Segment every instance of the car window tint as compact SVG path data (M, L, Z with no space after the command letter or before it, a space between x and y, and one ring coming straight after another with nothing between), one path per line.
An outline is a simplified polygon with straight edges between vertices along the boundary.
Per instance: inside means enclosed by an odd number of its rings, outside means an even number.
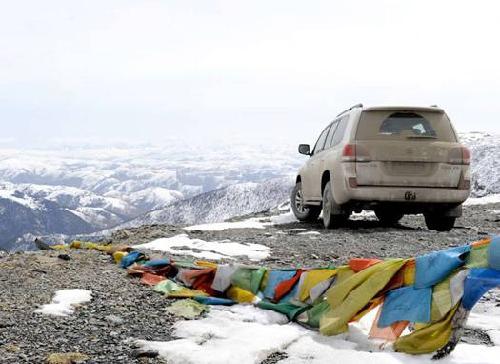
M344 115L346 116L342 117L338 124L338 126L336 130L330 143L330 147L333 147L339 144L342 140L348 123L349 117L348 115Z
M339 121L337 120L335 120L332 124L330 128L330 131L327 137L325 145L325 149L331 147L331 142L334 135L338 126Z
M315 154L323 150L327 135L330 129L330 126L329 126L321 133L319 138L318 139L314 148L313 154Z
M396 112L390 115L383 121L379 129L379 134L400 134L406 132L416 135L429 136L436 136L436 132L432 127L429 121L419 114L413 113Z

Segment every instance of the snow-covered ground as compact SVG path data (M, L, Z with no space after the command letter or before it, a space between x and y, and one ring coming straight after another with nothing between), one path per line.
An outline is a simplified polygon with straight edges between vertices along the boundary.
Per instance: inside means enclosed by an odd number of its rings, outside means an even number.
M494 300L485 301L475 306L471 313L467 323L467 327L475 328L483 330L488 333L492 341L495 345L500 347L500 308ZM488 293L485 295L489 295L492 293Z
M181 234L168 238L161 238L148 243L134 246L135 249L147 249L157 251L167 252L176 255L187 255L199 258L216 260L225 259L233 259L240 256L245 256L254 261L262 260L268 257L270 253L270 249L264 245L248 243L249 244L226 241L206 241L199 239L192 239L186 234Z
M142 340L137 342L143 348L157 351L172 364L182 363L213 364L233 363L248 364L259 363L274 352L286 352L287 358L278 362L284 364L335 363L356 364L360 362L367 362L375 364L431 363L431 355L420 355L416 356L393 352L390 346L382 347L381 343L367 338L373 316L369 314L358 323L351 324L348 333L336 336L328 337L289 322L285 316L272 311L261 310L250 305L239 305L228 308L213 307L206 317L199 320L177 322L174 327L175 340L164 342L150 342ZM495 340L495 346L490 347L460 343L449 357L438 362L447 364L475 364L479 363L488 364L498 363L500 352L500 344ZM500 333L500 313L498 309L494 310L479 304L472 314L470 327L487 326L490 334L494 337Z
M36 312L48 315L59 316L67 316L71 315L74 311L74 305L77 305L89 302L91 301L91 294L92 294L90 290L74 289L57 290L50 304L46 304L34 311Z

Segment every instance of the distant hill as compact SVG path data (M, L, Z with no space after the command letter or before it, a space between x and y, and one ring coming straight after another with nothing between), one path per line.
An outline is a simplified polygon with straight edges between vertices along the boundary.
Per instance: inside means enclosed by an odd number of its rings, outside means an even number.
M161 223L166 224L190 224L223 221L232 217L271 209L288 200L293 183L293 178L279 178L257 183L247 183L237 184L201 194L188 199L177 201L161 209L151 211L116 228L133 227L149 224Z

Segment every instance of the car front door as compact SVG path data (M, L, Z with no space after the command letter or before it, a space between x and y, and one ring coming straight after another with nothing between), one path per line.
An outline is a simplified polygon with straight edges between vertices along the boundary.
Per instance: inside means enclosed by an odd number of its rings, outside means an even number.
M332 140L337 131L340 118L331 123L330 129L328 134L322 151L318 155L318 160L315 176L316 183L315 184L315 190L313 191L314 195L322 199L321 183L322 179L323 172L330 169L329 162L331 151L331 146Z
M331 125L330 125L325 129L323 130L318 139L311 154L310 158L307 162L303 171L302 176L302 189L304 197L307 202L316 202L321 201L321 197L318 194L318 188L321 189L320 185L321 181L317 182L317 176L320 172L317 171L320 169L321 157L321 152L323 151L324 147ZM319 183L319 187L315 185Z

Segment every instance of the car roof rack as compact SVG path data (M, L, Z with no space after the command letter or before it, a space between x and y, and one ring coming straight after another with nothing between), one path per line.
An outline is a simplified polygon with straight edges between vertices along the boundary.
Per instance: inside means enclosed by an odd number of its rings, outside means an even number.
M337 117L347 112L353 110L351 109L359 108L363 107L363 104L361 103L357 103L359 104L356 104L351 107L350 108L343 111L336 116Z

